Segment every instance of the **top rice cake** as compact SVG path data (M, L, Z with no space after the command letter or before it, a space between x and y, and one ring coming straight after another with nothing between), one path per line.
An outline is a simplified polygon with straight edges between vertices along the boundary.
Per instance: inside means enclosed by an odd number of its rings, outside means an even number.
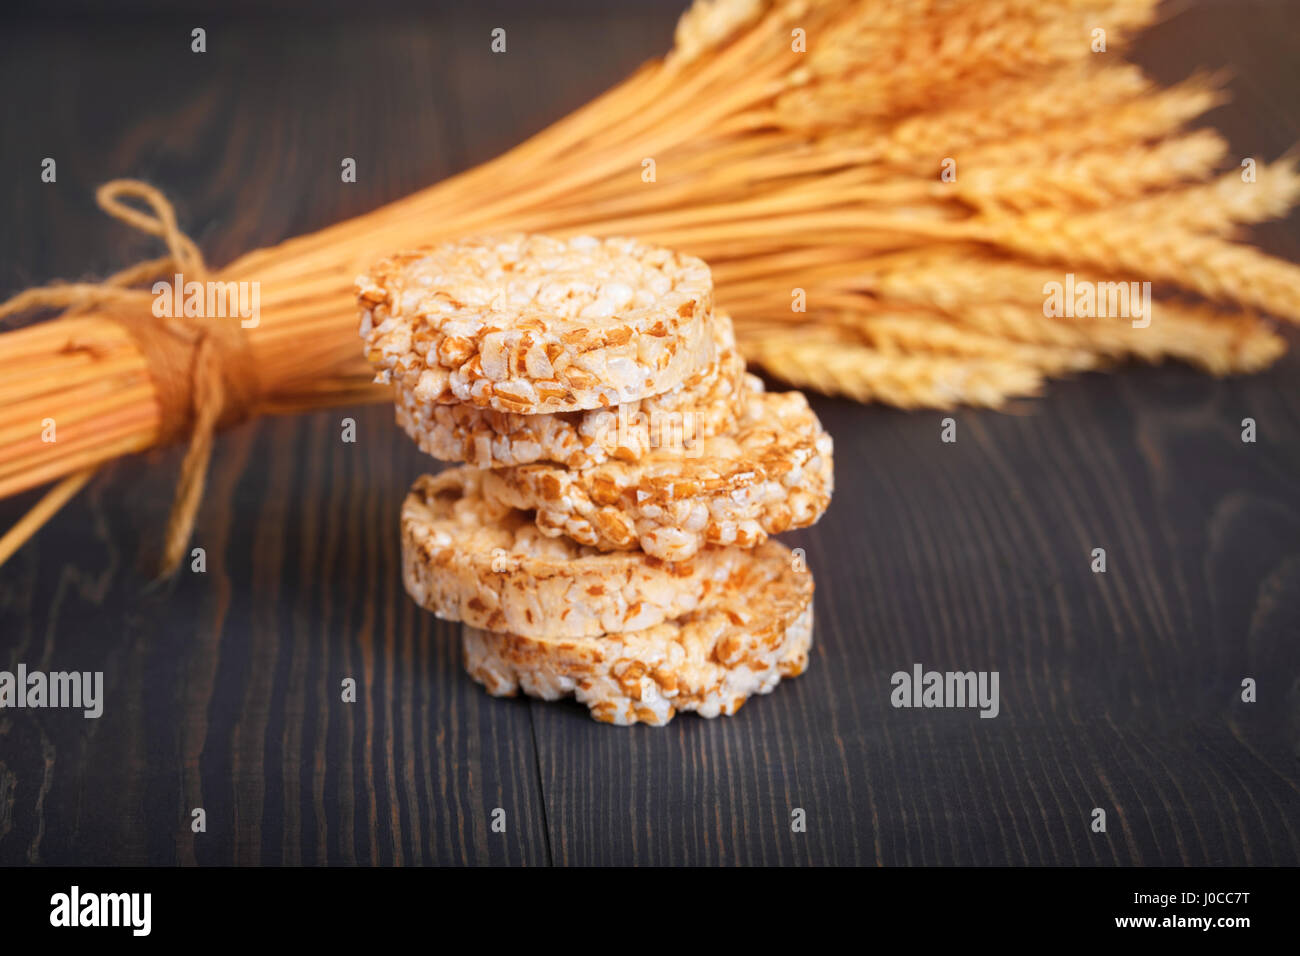
M703 260L626 239L556 238L521 234L467 239L388 257L357 279L362 336L379 382L399 382L423 401L448 404L462 401L520 415L585 410L639 400L670 390L713 360L711 275Z

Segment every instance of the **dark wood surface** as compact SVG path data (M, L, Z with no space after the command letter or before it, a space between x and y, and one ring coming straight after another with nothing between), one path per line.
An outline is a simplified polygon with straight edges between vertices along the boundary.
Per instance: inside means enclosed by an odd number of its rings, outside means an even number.
M1300 859L1300 365L1293 354L1265 375L1217 383L1181 367L1135 368L1054 384L1044 399L1001 412L958 411L958 442L940 443L940 415L820 399L813 404L836 439L837 497L824 522L787 540L805 549L817 580L817 638L810 671L725 720L681 716L664 730L599 726L578 705L490 699L461 672L453 629L414 608L401 586L395 514L410 480L430 465L377 406L246 424L220 438L194 543L206 547L209 569L150 589L144 568L156 553L180 454L171 449L114 464L0 571L0 667L105 671L103 718L51 711L0 711L0 863L397 864L445 863L1294 864ZM592 96L670 42L673 5L572 13L437 12L387 17L209 21L209 54L188 53L189 17L17 19L0 30L3 129L0 294L49 278L101 275L156 250L93 209L93 187L114 176L141 176L165 188L212 262L354 215L492 155ZM1139 46L1138 58L1165 80L1201 67L1234 66L1237 103L1210 116L1241 154L1272 158L1299 141L1294 3L1193 4ZM1000 671L1002 714L891 708L889 675L912 666ZM1256 233L1270 249L1296 259L1300 234L1296 216ZM510 27L509 55L492 58L485 37L499 21ZM5 527L35 500L27 495L0 504ZM339 184L339 157L358 158L359 183ZM58 157L58 185L38 182L42 157ZM341 417L357 419L357 444L339 442ZM341 679L359 681L358 703L339 701ZM1242 678L1258 680L1258 703L1239 701ZM1092 548L1107 549L1108 573L1089 571ZM1108 833L1089 831L1092 808L1107 810ZM189 831L192 807L206 809L207 833ZM1258 443L1239 440L1245 416L1257 419ZM807 833L790 832L791 809L806 810ZM488 827L496 807L507 811L505 834Z

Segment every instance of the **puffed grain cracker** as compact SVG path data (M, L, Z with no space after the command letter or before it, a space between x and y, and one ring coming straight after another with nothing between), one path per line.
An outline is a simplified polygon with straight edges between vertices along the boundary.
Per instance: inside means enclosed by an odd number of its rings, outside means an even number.
M695 453L697 440L734 430L743 405L745 390L745 361L736 348L731 320L727 315L715 312L712 323L716 355L713 361L673 390L635 402L618 404L617 408L533 415L514 414L462 403L448 405L418 399L412 389L395 385L397 422L424 452L444 461L465 462L484 469L547 461L578 469L613 459L636 461L656 448L680 446L686 456Z
M536 638L567 638L643 629L682 615L710 602L752 556L738 549L706 549L687 562L670 564L637 552L603 552L542 534L528 515L485 500L481 494L481 472L468 466L418 478L402 506L401 527L404 584L415 602L439 617L489 629L506 630Z
M833 489L833 443L800 392L766 393L759 379L747 375L744 411L735 432L702 439L695 454L688 457L673 449L658 449L634 462L611 461L574 470L542 463L498 469L484 474L484 495L512 508L535 511L537 524L546 534L566 536L579 543L604 550L639 549L669 562L689 559L707 544L754 548L770 535L813 524L827 508Z
M693 711L705 717L734 714L751 695L769 693L783 677L794 677L806 670L812 639L814 586L810 571L796 567L789 550L769 541L754 551L711 604L680 618L640 631L574 639L537 639L465 626L462 633L463 660L468 673L494 696L512 696L520 692L552 701L570 695L586 705L595 720L621 725L640 723L663 726L679 711Z
M709 268L699 259L628 239L556 238L518 234L467 239L391 256L357 279L361 334L379 382L398 382L422 402L447 403L463 402L508 413L533 414L594 409L643 399L671 390L713 360L712 285Z

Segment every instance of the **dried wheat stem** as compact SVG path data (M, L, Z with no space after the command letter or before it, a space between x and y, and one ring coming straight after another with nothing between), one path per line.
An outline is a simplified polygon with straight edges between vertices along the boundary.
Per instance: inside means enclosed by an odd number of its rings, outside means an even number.
M0 538L0 565L8 560L37 531L80 491L94 474L93 466L74 473L65 478L47 493L40 500L20 521Z
M743 339L742 345L746 356L762 365L768 372L796 386L849 396L860 401L881 401L904 408L928 407L949 408L959 404L999 407L1012 397L1038 394L1044 376L1031 366L1003 359L978 359L937 356L898 356L866 347L817 340L798 334Z
M930 195L936 197L949 193L983 211L1007 211L1022 213L1038 208L1076 209L1101 206L1141 197L1152 190L1198 180L1210 174L1226 155L1227 144L1213 131L1200 131L1151 145L1128 145L1112 150L1101 150L1030 166L966 166L953 185L931 184ZM1269 187L1256 190L1246 201L1224 189L1210 191L1216 214L1230 221L1254 221L1276 215L1279 204L1295 198L1295 182L1282 182L1280 177L1270 177ZM1163 194L1145 203L1159 203L1172 220L1176 211L1195 204L1172 199L1186 193L1190 201L1194 195L1190 189ZM1203 208L1200 215L1211 221L1213 214Z
M834 313L827 319L855 329L866 343L885 354L925 353L1010 360L1033 367L1045 375L1059 375L1091 369L1098 365L1100 356L1083 342L1065 347L1048 344L1022 344L945 321L939 316L923 313L879 313L858 311Z
M1010 167L1039 163L1064 156L1075 156L1094 149L1114 148L1126 144L1155 141L1180 131L1188 122L1226 101L1226 94L1210 78L1196 77L1154 94L1108 108L1083 113L1075 119L1067 119L1035 129L1029 128L1016 138L977 144L960 154L964 165Z
M1066 348L1089 349L1113 358L1135 358L1154 363L1169 358L1181 360L1217 375L1239 374L1257 371L1275 361L1285 349L1285 341L1266 324L1248 316L1227 316L1183 303L1156 300L1152 303L1150 325L1136 328L1128 318L1071 320L1044 316L1041 310L1007 303L975 304L953 315L953 321L1013 341Z
M1041 212L1012 221L989 224L987 235L995 242L1030 258L1090 265L1107 271L1132 274L1148 281L1175 283L1213 300L1251 305L1277 316L1300 322L1300 267L1266 255L1253 248L1216 237L1179 232L1127 217L1121 211L1072 216Z

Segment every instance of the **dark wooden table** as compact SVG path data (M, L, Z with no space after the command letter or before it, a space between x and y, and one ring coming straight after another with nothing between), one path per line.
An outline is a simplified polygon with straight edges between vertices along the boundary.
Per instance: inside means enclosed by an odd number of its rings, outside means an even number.
M817 641L810 671L726 720L680 717L664 730L596 725L578 705L490 699L461 672L454 630L414 608L400 585L396 511L411 479L430 465L377 406L250 423L220 439L195 540L208 554L208 571L147 588L180 454L175 449L123 461L110 468L0 572L0 669L104 670L107 702L98 721L60 711L0 711L0 863L470 863L1295 864L1300 857L1300 363L1293 353L1268 374L1217 383L1182 367L1136 368L1054 384L1044 399L1001 412L958 411L958 442L940 443L940 414L815 400L836 441L838 495L825 521L787 541L805 548L817 580ZM92 188L113 176L143 177L164 188L212 262L363 212L494 154L602 90L670 41L675 4L606 11L592 5L546 16L490 11L268 19L133 14L11 20L0 32L3 129L0 293L57 277L100 275L157 251L93 209ZM1211 116L1242 154L1273 158L1298 141L1295 3L1196 3L1139 46L1138 58L1166 81L1203 66L1235 66L1237 104ZM917 662L941 670L999 671L1002 713L892 709L890 675ZM1295 259L1300 232L1296 216L1256 233L1268 248ZM488 29L510 25L508 56L488 53ZM35 494L0 503L5 527L33 502ZM189 54L189 29L207 24L209 53ZM357 157L359 182L339 183L339 157ZM38 182L42 157L58 157L58 185ZM341 417L357 419L358 443L339 442ZM356 677L360 700L341 703L340 680ZM1240 421L1257 419L1259 442L1243 444ZM1108 573L1090 572L1094 547L1107 549ZM1244 677L1258 681L1258 703L1239 700ZM1107 811L1107 833L1090 831L1092 808ZM193 807L206 809L207 832L191 833ZM806 811L807 832L791 833L792 809ZM493 809L506 810L506 832L491 832Z

